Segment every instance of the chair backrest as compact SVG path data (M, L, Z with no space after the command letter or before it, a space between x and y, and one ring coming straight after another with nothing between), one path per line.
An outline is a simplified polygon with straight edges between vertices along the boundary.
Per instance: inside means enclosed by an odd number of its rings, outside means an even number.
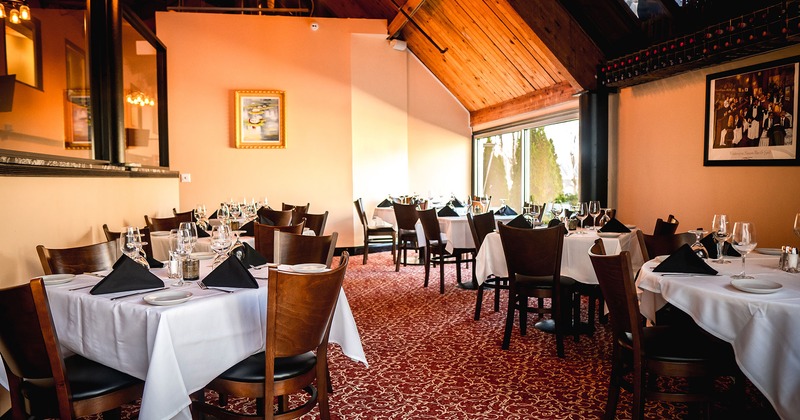
M367 230L369 223L366 213L364 209L363 202L361 198L359 198L353 202L360 221L365 232Z
M417 211L416 205L412 204L403 204L394 202L393 207L398 229L407 230L415 230L416 223L419 218Z
M261 207L257 212L257 216L267 218L273 222L275 226L287 226L292 224L292 210L284 210L286 211L275 210L265 207Z
M311 236L275 231L274 246L274 263L291 265L305 263L320 263L330 267L335 249L338 233L334 231L331 235L325 236Z
M328 215L328 211L326 211L322 214L315 214L307 213L304 215L305 223L305 227L314 231L317 236L322 236L324 232L325 227Z
M172 217L158 218L155 217L151 218L147 215L144 216L146 225L150 230L151 232L164 231L168 232L173 229L177 229L182 221L188 221L186 220L180 220L176 217Z
M483 241L488 234L494 231L497 225L494 216L494 212L486 212L486 213L475 215L474 216L470 213L467 213L467 219L476 249L476 251L479 251Z
M190 210L185 212L178 212L176 208L173 208L173 213L174 217L178 220L179 224L181 222L191 222L196 221L195 217L194 216L194 210Z
M274 232L279 231L301 235L305 225L301 222L299 225L277 226L273 226L254 222L255 250L264 256L268 263L274 263L274 245L275 237Z
M59 249L53 249L47 248L42 245L36 247L43 270L45 274L80 274L86 272L90 272L111 269L117 258L117 241L110 241L101 243L78 247Z
M0 290L0 354L6 366L6 371L11 373L8 379L11 395L19 395L20 400L12 401L12 411L21 415L23 411L21 397L21 379L52 379L58 407L58 418L73 418L70 387L67 381L60 347L49 309L47 297L42 279L37 278L26 284Z
M516 276L521 275L529 277L553 276L554 289L559 289L561 261L564 236L564 230L562 226L538 229L523 229L511 227L504 224L499 224L498 229L503 247L510 281L510 287L513 289Z
M107 241L110 241L119 239L121 234L120 232L111 231L107 224L103 224L102 228Z
M292 223L297 224L305 215L309 210L310 206L310 202L305 205L295 205L286 203L282 203L282 210L287 211L292 211Z
M439 223L437 214L435 208L430 208L432 209L418 210L416 211L423 229L426 241L430 245L431 243L436 244L441 243L441 229Z
M643 261L647 261L660 255L667 255L671 254L683 245L694 243L696 236L690 232L686 232L678 234L662 235L650 235L644 234L641 230L637 230L637 237L639 241L640 248L642 251Z
M624 251L617 255L601 255L590 253L590 259L594 268L602 293L609 310L613 333L617 341L627 342L626 333L632 334L634 348L640 348L641 343L642 327L640 319L636 288L633 276L629 251Z
M679 223L674 217L673 215L669 215L668 221L664 221L663 219L659 218L657 220L654 228L653 235L674 235L677 230Z

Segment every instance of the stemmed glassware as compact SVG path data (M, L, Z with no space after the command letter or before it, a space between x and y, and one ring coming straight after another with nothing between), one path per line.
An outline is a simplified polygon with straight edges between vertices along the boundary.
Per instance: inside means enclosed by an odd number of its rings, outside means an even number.
M553 202L550 209L551 217L554 219L558 219L563 210L561 203Z
M712 222L712 234L716 243L718 259L713 262L721 264L729 263L731 262L724 259L724 244L732 234L729 227L729 222L726 214L714 214Z
M696 238L695 242L691 246L692 251L699 257L704 259L708 259L709 255L707 250L701 242L702 235L706 232L701 228L693 230L689 230L688 232L695 234Z
M192 234L188 228L179 228L176 230L175 243L175 253L181 262L182 265L193 251ZM179 287L186 285L183 278L182 270L180 270L180 274L178 274L178 281L172 283L172 286Z
M532 209L530 208L533 207L529 204L525 203L523 207L523 218L532 226L533 226L534 218L531 213Z
M589 215L593 218L593 226L591 227L592 231L597 229L597 217L601 212L600 201L590 201L588 208Z
M212 230L210 236L210 247L217 255L215 258L213 265L215 266L222 262L225 258L225 256L232 244L233 236L230 227L226 224L212 226Z
M195 247L198 239L198 235L197 226L195 222L181 222L178 229L181 230L185 229L189 231L191 242L193 248Z
M203 204L198 204L194 210L194 215L197 222L201 226L207 226L206 223L205 219L207 214L207 210L205 205Z
M138 228L132 226L126 228L125 232L121 235L121 250L124 254L145 267L149 268L142 246L141 235Z
M732 278L739 279L751 279L755 277L751 276L748 276L745 269L746 255L756 247L757 243L756 232L754 224L750 222L734 222L731 245L742 255L742 273L732 276Z
M531 210L530 212L533 219L532 225L535 226L538 221L539 223L539 218L541 214L542 210L541 206L536 204L532 204L531 206Z
M589 215L588 209L589 207L588 203L582 202L577 205L575 211L577 217L581 223L581 234L585 234L584 227L584 221Z
M796 236L800 237L800 213L797 213L794 221L793 230Z

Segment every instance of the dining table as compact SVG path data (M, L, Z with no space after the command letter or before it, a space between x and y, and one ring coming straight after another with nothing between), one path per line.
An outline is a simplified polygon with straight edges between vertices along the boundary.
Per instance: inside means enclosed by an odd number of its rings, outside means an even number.
M800 273L784 271L778 268L778 249L758 249L746 256L746 273L754 279L734 279L742 270L741 258L725 257L731 264L708 263L719 275L705 275L653 272L660 260L651 260L644 264L637 279L637 285L641 292L640 311L649 321L657 323L656 312L668 303L685 312L703 329L718 338L732 345L736 361L742 371L770 402L782 419L796 419L800 410L800 327L794 323L800 321Z
M588 229L579 229L566 234L563 243L561 266L561 275L570 277L581 283L590 284L598 284L597 278L590 260L588 252L596 240L602 236L603 243L608 254L617 254L623 251L630 251L634 270L638 270L642 263L642 254L635 230L629 233L604 233ZM504 250L499 233L495 231L487 234L476 256L475 268L477 283L481 284L491 275L498 277L508 277L508 272L505 257Z
M166 261L169 259L170 241L170 232L157 231L150 234L150 238L153 254L153 258L159 261ZM210 255L213 251L211 247L211 237L203 237L201 238L197 238L197 242L193 245L193 251L199 253ZM239 240L243 243L246 243L254 248L255 246L255 238L252 236L239 236Z
M191 419L190 395L236 363L265 348L266 299L268 270L253 268L251 272L258 282L258 288L227 289L233 292L214 289L200 289L198 282L187 282L183 287L173 287L165 269L151 269L163 281L168 291L148 292L127 296L130 292L95 295L88 293L106 272L93 275L78 275L69 283L45 285L57 334L66 355L75 353L146 381L138 417L144 419ZM346 296L343 289L339 296L331 326L329 342L339 345L344 355L367 366L368 362L362 346L361 339ZM200 268L201 280L212 271L211 261L203 260ZM165 292L179 294L181 299L152 299ZM0 385L9 388L4 367L0 365ZM291 265L278 268L291 271Z

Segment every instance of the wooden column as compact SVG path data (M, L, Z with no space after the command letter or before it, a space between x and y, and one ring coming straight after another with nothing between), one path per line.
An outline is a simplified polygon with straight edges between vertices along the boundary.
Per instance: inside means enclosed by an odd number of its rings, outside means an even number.
M580 201L600 200L602 206L608 206L608 159L609 155L608 144L608 91L593 91L582 94L579 99L580 121Z

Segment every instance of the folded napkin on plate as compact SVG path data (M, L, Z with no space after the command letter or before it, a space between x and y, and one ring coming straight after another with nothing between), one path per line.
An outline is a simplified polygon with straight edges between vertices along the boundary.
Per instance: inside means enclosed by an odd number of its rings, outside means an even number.
M252 220L239 227L241 228L238 229L244 231L243 236L254 236L254 226L255 220Z
M674 252L656 267L653 271L658 272L687 273L693 273L711 275L716 275L718 272L712 268L701 258L694 253L689 244L684 244L679 249Z
M125 255L122 255L115 263L111 272L102 280L93 287L89 293L95 295L119 292L150 289L164 287L164 282L154 275L146 268Z
M532 228L532 225L527 221L523 215L519 215L507 223L505 224L509 226L517 228Z
M208 232L204 229L200 227L197 228L198 238L210 237L210 233Z
M231 251L237 258L241 260L242 264L246 267L251 267L260 266L268 263L265 257L258 252L247 243L243 242L241 247L239 247Z
M377 205L377 207L384 208L392 207L393 206L392 202L388 199L384 199L382 202Z
M604 226L599 229L600 232L609 233L629 233L632 231L624 225L615 218L612 218L606 222Z
M451 201L454 207L464 207L464 204L456 198L454 196Z
M252 275L237 257L229 257L212 271L209 275L202 279L203 284L210 287L257 288L258 284Z
M275 226L275 222L269 218L264 216L259 216L259 223L262 224L271 226Z
M718 257L717 250L717 246L712 234L708 234L700 241L705 247L708 252L710 258L714 259ZM723 245L723 253L727 256L739 257L742 255L734 249L732 247L727 241Z
M163 268L164 264L151 256L147 255L149 256L146 256L146 259L150 268Z
M517 215L518 213L510 207L506 205L502 205L495 213L497 215L504 215L508 216L513 215Z
M458 216L457 212L452 208L449 206L445 206L438 211L438 216L443 217L454 217Z

